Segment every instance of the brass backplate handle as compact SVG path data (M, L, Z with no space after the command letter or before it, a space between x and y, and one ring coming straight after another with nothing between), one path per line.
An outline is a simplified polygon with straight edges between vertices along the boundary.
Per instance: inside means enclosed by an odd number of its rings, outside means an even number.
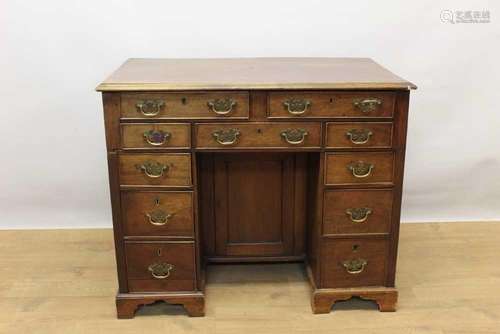
M162 226L167 224L169 220L169 219L173 217L173 214L169 214L164 211L160 209L155 209L149 213L145 213L145 216L148 218L148 222L153 225L158 226Z
M372 164L361 161L356 161L358 162L352 162L347 166L348 170L350 170L353 176L357 178L364 178L370 176L375 166Z
M226 130L223 129L215 131L212 133L213 137L216 141L218 143L221 145L232 145L236 143L240 135L241 134L239 130L235 128L231 128Z
M364 270L368 263L368 261L364 259L360 258L356 259L349 260L342 262L342 264L346 271L350 274L359 274L364 271Z
M136 168L144 172L144 173L147 177L154 178L159 178L163 176L165 172L168 172L169 167L166 165L159 162L153 161L147 161L142 164L138 165L136 165Z
M144 134L143 135L147 143L153 146L161 146L165 144L171 137L171 133L160 130L151 130L144 132Z
M219 115L228 115L233 110L234 106L238 103L234 100L229 98L224 98L226 99L215 99L208 102L207 103L208 107L215 113Z
M367 129L351 129L346 132L347 139L348 138L351 142L352 143L357 145L366 144L369 140L372 135L373 135L372 131L371 131Z
M311 101L304 99L297 99L291 98L293 99L288 99L283 102L283 104L291 115L300 115L304 114L311 105Z
M165 102L162 100L141 100L136 103L136 107L137 111L141 113L145 116L152 117L157 116L165 105Z
M292 129L287 129L281 132L281 136L285 139L286 142L292 145L298 145L302 144L305 140L306 136L309 134L305 129L297 128L299 129L296 128Z
M368 217L372 212L371 208L364 207L361 207L357 208L350 208L346 210L346 214L349 216L350 220L354 223L362 223L366 221L367 221Z
M154 263L149 266L148 269L151 273L152 276L156 279L165 279L169 277L171 273L174 269L174 265L164 262L160 262L162 263Z
M353 102L354 107L358 108L359 109L364 113L368 113L376 111L382 103L382 100L378 98L368 98L364 99L355 99Z

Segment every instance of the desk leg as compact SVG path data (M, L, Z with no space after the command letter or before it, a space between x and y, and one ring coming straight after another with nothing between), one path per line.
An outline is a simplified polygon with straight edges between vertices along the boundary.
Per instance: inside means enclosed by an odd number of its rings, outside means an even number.
M120 319L129 319L134 317L135 313L140 306L151 304L157 301L163 301L170 304L179 304L183 306L190 317L199 317L205 315L204 308L204 293L184 293L182 294L118 294L116 298L117 316Z
M317 289L313 291L311 302L313 313L318 314L330 313L331 310L335 302L347 300L353 297L357 297L368 300L372 300L376 302L381 312L393 312L396 310L396 306L398 295L396 288L380 287L368 287L366 288L356 288L334 289Z

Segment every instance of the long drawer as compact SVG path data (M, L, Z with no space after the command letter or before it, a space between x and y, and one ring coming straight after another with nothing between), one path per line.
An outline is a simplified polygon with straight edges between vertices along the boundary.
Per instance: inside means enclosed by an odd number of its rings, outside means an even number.
M274 123L226 123L196 124L196 137L195 148L202 148L213 149L240 148L284 148L288 147L319 148L321 145L321 127L320 123L305 122L276 122Z
M248 92L228 92L220 91L218 92L151 93L123 93L121 96L121 119L215 119L219 118L242 119L247 119L249 116L249 96Z
M271 118L370 118L392 118L395 104L395 94L392 92L382 92L378 91L370 92L339 92L317 91L304 92L292 91L286 91L282 92L271 92L268 97L268 116Z
M322 242L322 247L321 288L328 288L358 287L365 286L381 286L385 285L386 271L386 266L388 251L388 242L383 239L324 239Z
M325 183L328 185L342 185L365 184L370 184L391 185L393 181L394 155L392 152L361 152L357 153L326 153L326 170Z
M387 233L390 231L392 211L393 191L389 189L381 190L326 190L324 194L323 235L349 234L364 233Z
M125 236L164 236L187 237L194 237L193 210L193 196L192 192L180 192L176 191L168 192L138 191L123 191L121 195L122 203L122 212L123 232Z
M192 186L191 169L191 156L187 153L174 153L162 154L158 153L146 154L124 153L119 156L120 185L143 186Z
M151 292L174 291L191 291L195 290L195 261L194 242L184 242L126 242L125 247L129 292Z
M181 148L186 149L190 148L191 140L190 125L181 123L175 124L155 123L135 124L131 123L121 124L122 149L153 149L176 148Z

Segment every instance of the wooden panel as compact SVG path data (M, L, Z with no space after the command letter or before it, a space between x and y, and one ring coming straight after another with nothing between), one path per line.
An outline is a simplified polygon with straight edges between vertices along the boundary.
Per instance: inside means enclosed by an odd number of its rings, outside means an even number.
M105 127L106 144L108 152L119 148L120 140L120 94L118 93L102 93L104 121Z
M112 216L114 240L118 279L118 289L119 293L124 293L128 291L126 272L125 254L123 236L123 227L120 207L121 207L119 178L118 171L119 160L117 152L108 152L108 163L109 181Z
M193 196L192 192L150 192L124 191L121 196L122 200L122 205L124 232L125 236L177 236L194 237L193 214ZM172 215L165 221L164 225L157 225L163 221L154 220L154 214L160 210L166 215Z
M371 184L392 184L393 176L393 172L394 156L392 152L361 152L357 153L328 153L326 156L326 176L325 181L327 185ZM364 164L369 164L373 165L373 168L368 176L364 177L355 177L349 167L353 163L355 164L361 162Z
M196 124L196 141L195 146L198 150L207 148L216 149L247 148L286 148L290 147L297 148L319 148L321 145L321 127L320 123L277 122L275 123L224 123ZM222 145L215 139L213 134L217 131L227 131L231 129L236 129L240 133L235 143L231 145ZM309 134L305 135L303 143L297 144L292 144L286 141L281 133L287 130L304 130Z
M365 233L389 233L391 224L392 204L393 193L392 190L326 190L324 197L324 210L323 235L334 234ZM371 213L367 215L366 221L362 222L353 222L350 215L345 211L357 208L369 208Z
M248 92L192 92L188 93L124 93L121 97L121 119L218 119L223 118L238 119L247 119L249 115L249 97ZM147 100L161 101L165 104L159 110L157 116L146 116L138 110L137 104ZM217 99L232 99L235 103L230 112L224 115L217 114L211 108L208 103ZM157 111L155 107L154 111Z
M216 249L217 255L238 256L266 256L289 255L293 254L293 237L294 233L293 218L294 195L293 190L294 179L293 168L293 155L287 154L221 154L215 156L215 197Z
M268 97L269 101L269 118L369 118L373 117L382 118L389 118L393 116L395 95L393 92L382 92L378 91L370 92L338 92L332 91L312 92L283 91L285 92L271 92ZM307 100L310 104L303 114L295 115L289 112L288 108L284 103L291 99ZM357 107L353 104L357 101L366 99L378 99L383 102L373 110L365 113L361 108Z
M164 154L130 154L120 154L120 185L127 185L160 186L191 186L192 182L191 173L191 161L190 154L179 153L179 154L172 153ZM154 164L158 163L169 168L163 172L163 176L155 178L147 176L140 166L147 164L148 162Z
M311 278L316 286L320 286L320 250L323 216L323 209L324 203L323 199L324 185L325 153L309 153L308 158L309 169L308 172L307 213L308 214L307 221L307 263L311 270Z
M396 113L394 121L394 137L395 159L394 191L395 195L392 216L393 223L392 224L390 239L390 248L388 261L387 280L387 286L393 287L395 284L396 266L398 250L398 243L400 223L401 207L405 156L407 129L409 97L409 92L398 92L396 103Z
M173 291L190 291L195 290L195 263L194 244L190 242L125 242L129 291L132 292L150 292ZM156 263L167 263L174 266L167 278L161 279L154 278L148 267Z
M380 239L324 239L322 242L322 259L321 288L336 288L349 287L372 286L385 286L386 262L388 244L386 240ZM344 261L359 260L366 260L367 263L362 272L355 274L349 273L343 265Z
M143 149L153 149L176 148L189 148L191 143L190 134L191 136L190 125L180 123L176 124L154 123L149 124L121 124L122 136L122 148L127 149L132 149L136 148ZM154 131L166 137L165 143L160 145L153 145L161 141L159 140L155 141L154 138L149 138L150 142L148 142L147 135L148 131Z
M404 89L417 88L413 84L397 76L368 58L238 58L233 59L130 59L106 80L98 86L96 90L105 91L187 90L220 89L373 89Z
M326 128L326 148L390 148L392 145L392 123L387 122L383 123L379 122L375 123L371 122L354 122L350 123L327 123ZM364 140L363 135L367 135L366 140Z

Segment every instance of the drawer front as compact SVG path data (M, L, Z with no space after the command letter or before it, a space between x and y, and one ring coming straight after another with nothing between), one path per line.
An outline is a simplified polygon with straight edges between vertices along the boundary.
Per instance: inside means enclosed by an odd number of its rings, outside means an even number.
M384 184L388 185L392 184L393 176L393 172L394 156L392 152L376 152L371 153L362 152L358 153L326 153L326 171L325 184L330 185L368 184Z
M194 242L126 242L125 247L127 267L128 283L130 292L151 292L174 291L191 291L195 290L195 261Z
M356 123L327 123L326 132L326 148L392 148L392 123L384 123L360 122Z
M256 123L196 124L196 148L222 149L231 148L283 148L287 147L318 148L321 146L321 127L320 123L296 123L287 123L278 122L274 123Z
M323 235L365 233L388 233L390 229L392 210L393 194L392 190L326 190L324 197L324 206Z
M190 148L190 124L170 124L153 123L149 124L121 124L122 138L122 148L127 149L152 149L175 148L182 148L186 149Z
M193 196L192 192L147 192L125 191L121 193L122 205L122 211L124 235L129 236L173 236L194 237L193 212Z
M191 175L191 159L190 154L181 153L177 154L173 153L165 154L154 153L150 154L131 154L121 154L119 158L120 162L119 166L120 172L120 185L126 185L149 186L191 186L192 182Z
M305 118L368 118L372 117L391 118L393 115L395 100L395 94L392 92L294 92L273 92L269 94L268 101L270 118L288 118L292 117Z
M224 118L247 119L249 115L249 96L247 92L209 92L203 93L190 92L188 93L127 93L121 95L121 119L211 119Z
M350 287L373 286L385 286L386 264L388 252L388 241L380 239L328 239L322 241L322 254L321 281L322 288L339 288Z

